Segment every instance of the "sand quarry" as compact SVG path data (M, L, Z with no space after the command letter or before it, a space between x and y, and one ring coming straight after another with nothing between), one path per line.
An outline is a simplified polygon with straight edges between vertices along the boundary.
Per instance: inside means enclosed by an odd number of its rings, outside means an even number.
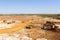
M30 22L29 21L32 23L28 24L22 28L22 26L20 24L21 29L19 30L14 31L10 33L1 33L0 36L0 40L60 40L60 23L56 23L54 24L58 26L58 31L46 30L41 29L41 28L46 21L56 22L60 22L60 20L58 19L54 19L50 17L42 17L34 15L32 16L0 16L0 29L4 29L2 30L7 29L14 27L14 26L19 27L15 25L19 25L18 24L24 22L22 23L26 22ZM16 23L7 23L9 24L3 23L3 20L7 20L7 22L13 22L11 21L20 22L15 24ZM28 25L33 25L32 28L26 28L26 26L30 26ZM23 25L24 25L24 24L23 23Z

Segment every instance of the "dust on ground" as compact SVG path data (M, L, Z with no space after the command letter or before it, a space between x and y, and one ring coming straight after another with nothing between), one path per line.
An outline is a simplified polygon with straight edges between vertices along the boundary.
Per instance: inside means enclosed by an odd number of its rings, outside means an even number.
M37 16L0 16L0 20L14 20L25 21L29 22L27 21L32 21L32 23L33 25L38 24L36 26L30 29L27 29L22 31L16 32L20 35L21 33L22 36L23 34L30 38L32 38L32 40L37 40L39 38L44 38L48 40L60 40L60 31L56 31L46 30L41 29L40 26L42 26L44 22L45 23L47 21L56 22L60 22L60 20L47 17L46 18ZM56 24L58 23L55 24L60 27L60 23ZM29 40L29 39L28 38L28 40ZM19 34L19 33L20 33L20 34Z

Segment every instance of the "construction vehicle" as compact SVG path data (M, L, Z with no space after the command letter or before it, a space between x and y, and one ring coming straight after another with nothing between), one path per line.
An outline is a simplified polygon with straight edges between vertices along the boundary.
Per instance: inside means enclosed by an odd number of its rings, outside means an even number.
M56 30L57 28L57 26L52 22L48 21L43 25L42 29L47 30Z
M20 30L24 28L30 29L36 26L32 25L32 21L27 21L29 22L25 21L21 22L22 23L14 21L8 22L5 20L4 19L3 23L6 22L7 22L7 24L15 23L14 24L16 25L14 27L6 29L0 29L0 34L5 33L9 33L14 32ZM41 28L47 30L54 30L58 27L52 22L48 21L44 24L43 25Z

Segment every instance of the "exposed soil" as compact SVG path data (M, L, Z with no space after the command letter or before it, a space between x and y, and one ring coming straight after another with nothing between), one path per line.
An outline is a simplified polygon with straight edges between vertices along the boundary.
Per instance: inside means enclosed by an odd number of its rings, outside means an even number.
M44 30L39 27L38 26L37 24L37 26L27 30L30 30L26 32L29 33L26 35L34 40L36 40L38 38L46 38L48 40L60 40L60 30L56 31L52 30L54 31L50 30ZM33 20L34 23L38 22L36 23L41 24L39 26L41 26L45 21L49 21L53 22L51 21L55 22L60 22L60 20L56 19L49 18L45 18L36 16L0 16L0 20L16 20L23 21L27 21L28 23L28 20ZM60 27L60 23L58 23L59 27ZM56 23L56 24L57 24L57 23Z

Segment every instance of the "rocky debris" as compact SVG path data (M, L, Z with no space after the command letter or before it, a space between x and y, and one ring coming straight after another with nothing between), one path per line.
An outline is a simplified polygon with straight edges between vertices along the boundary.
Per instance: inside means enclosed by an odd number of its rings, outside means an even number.
M42 38L38 38L35 40L46 40L48 39Z

